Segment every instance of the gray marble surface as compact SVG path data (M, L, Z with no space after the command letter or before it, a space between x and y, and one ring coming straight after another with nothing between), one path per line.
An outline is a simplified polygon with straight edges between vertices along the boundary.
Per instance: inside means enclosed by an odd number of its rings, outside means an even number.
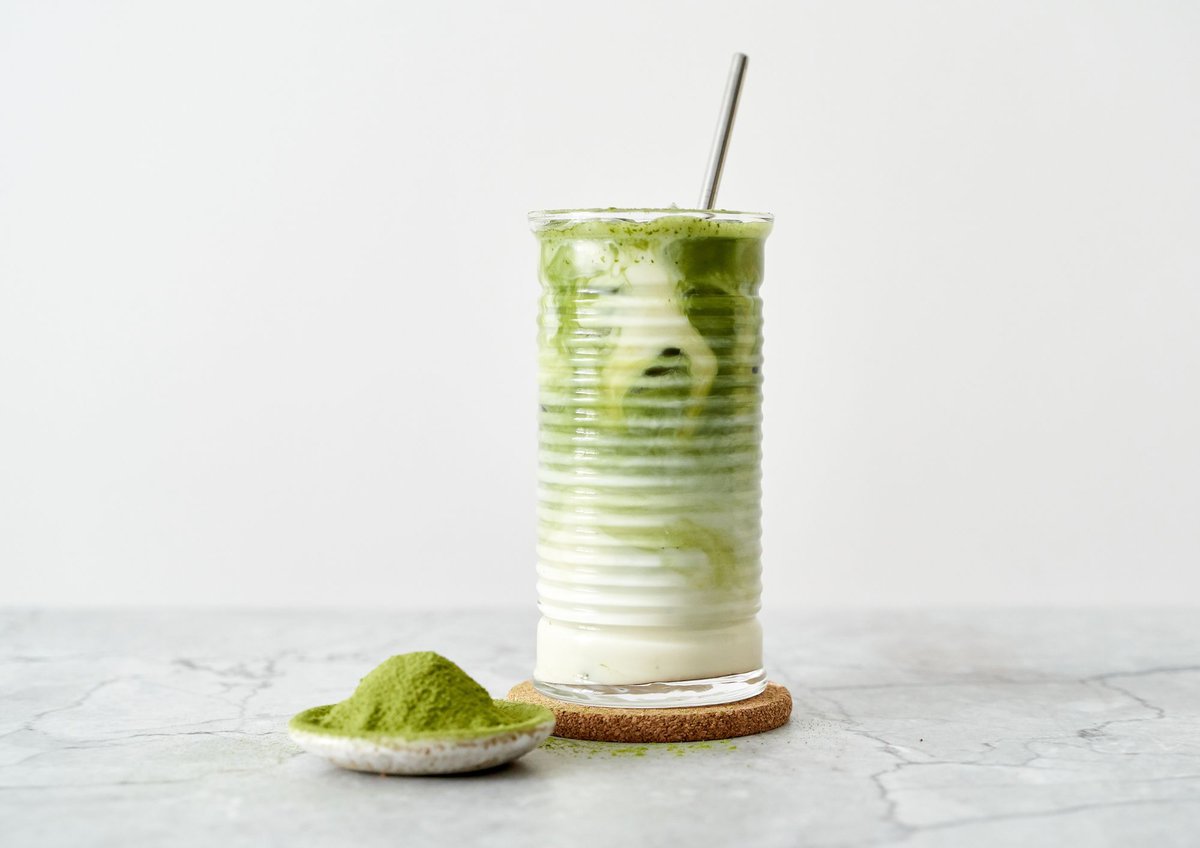
M540 749L510 767L480 775L449 778L386 778L343 771L299 750L284 733L286 718L303 707L340 700L373 665L392 653L433 648L454 659L498 695L529 674L534 613L116 612L0 612L0 842L4 845L349 845L622 846L737 845L780 846L1200 845L1200 616L1193 612L1041 611L866 613L777 612L766 617L770 673L791 687L797 708L789 727L724 744L636 749L592 743L563 743Z

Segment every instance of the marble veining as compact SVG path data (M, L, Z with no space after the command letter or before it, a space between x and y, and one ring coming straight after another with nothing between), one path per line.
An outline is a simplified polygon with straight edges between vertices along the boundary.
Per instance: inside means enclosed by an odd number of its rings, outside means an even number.
M732 845L783 846L1200 845L1200 616L1193 611L1100 611L776 612L765 616L769 673L792 689L794 720L779 731L722 744L639 748L592 743L557 743L534 751L513 766L478 775L448 778L387 778L344 771L301 751L285 734L285 720L304 707L339 700L375 664L392 653L432 648L452 657L497 695L530 674L535 612L384 613L383 612L11 611L0 613L0 842L6 846L145 844L200 845Z

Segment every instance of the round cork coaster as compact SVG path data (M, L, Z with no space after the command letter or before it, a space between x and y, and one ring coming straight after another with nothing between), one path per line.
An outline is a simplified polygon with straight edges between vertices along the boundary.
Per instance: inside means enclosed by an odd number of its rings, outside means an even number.
M526 681L512 688L507 696L509 700L540 705L552 710L556 717L555 736L582 740L633 743L691 742L724 739L761 733L783 726L790 718L792 703L790 692L781 685L769 683L763 693L751 698L731 703L696 707L666 708L618 708L589 706L561 701L545 696L534 688L531 681Z

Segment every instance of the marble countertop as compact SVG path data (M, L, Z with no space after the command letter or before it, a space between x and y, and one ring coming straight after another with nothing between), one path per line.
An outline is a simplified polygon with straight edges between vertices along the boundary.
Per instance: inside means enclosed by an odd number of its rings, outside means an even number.
M1200 845L1200 615L1189 611L779 612L766 616L769 674L790 687L796 703L792 723L773 733L709 745L655 747L644 752L596 743L553 743L498 771L461 778L389 778L343 771L299 750L283 731L287 717L307 706L337 701L375 664L392 653L431 648L448 655L498 695L529 674L535 616L530 612L387 613L158 611L145 612L15 611L0 613L0 834L3 845L333 845L638 846L723 845L787 846Z

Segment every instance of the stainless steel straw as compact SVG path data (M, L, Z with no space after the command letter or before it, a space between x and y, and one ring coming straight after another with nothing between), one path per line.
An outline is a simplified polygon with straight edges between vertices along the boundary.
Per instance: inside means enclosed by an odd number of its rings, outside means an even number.
M745 54L735 53L732 61L719 120L714 138L698 208L703 209L714 209L725 158L728 148L748 60Z

